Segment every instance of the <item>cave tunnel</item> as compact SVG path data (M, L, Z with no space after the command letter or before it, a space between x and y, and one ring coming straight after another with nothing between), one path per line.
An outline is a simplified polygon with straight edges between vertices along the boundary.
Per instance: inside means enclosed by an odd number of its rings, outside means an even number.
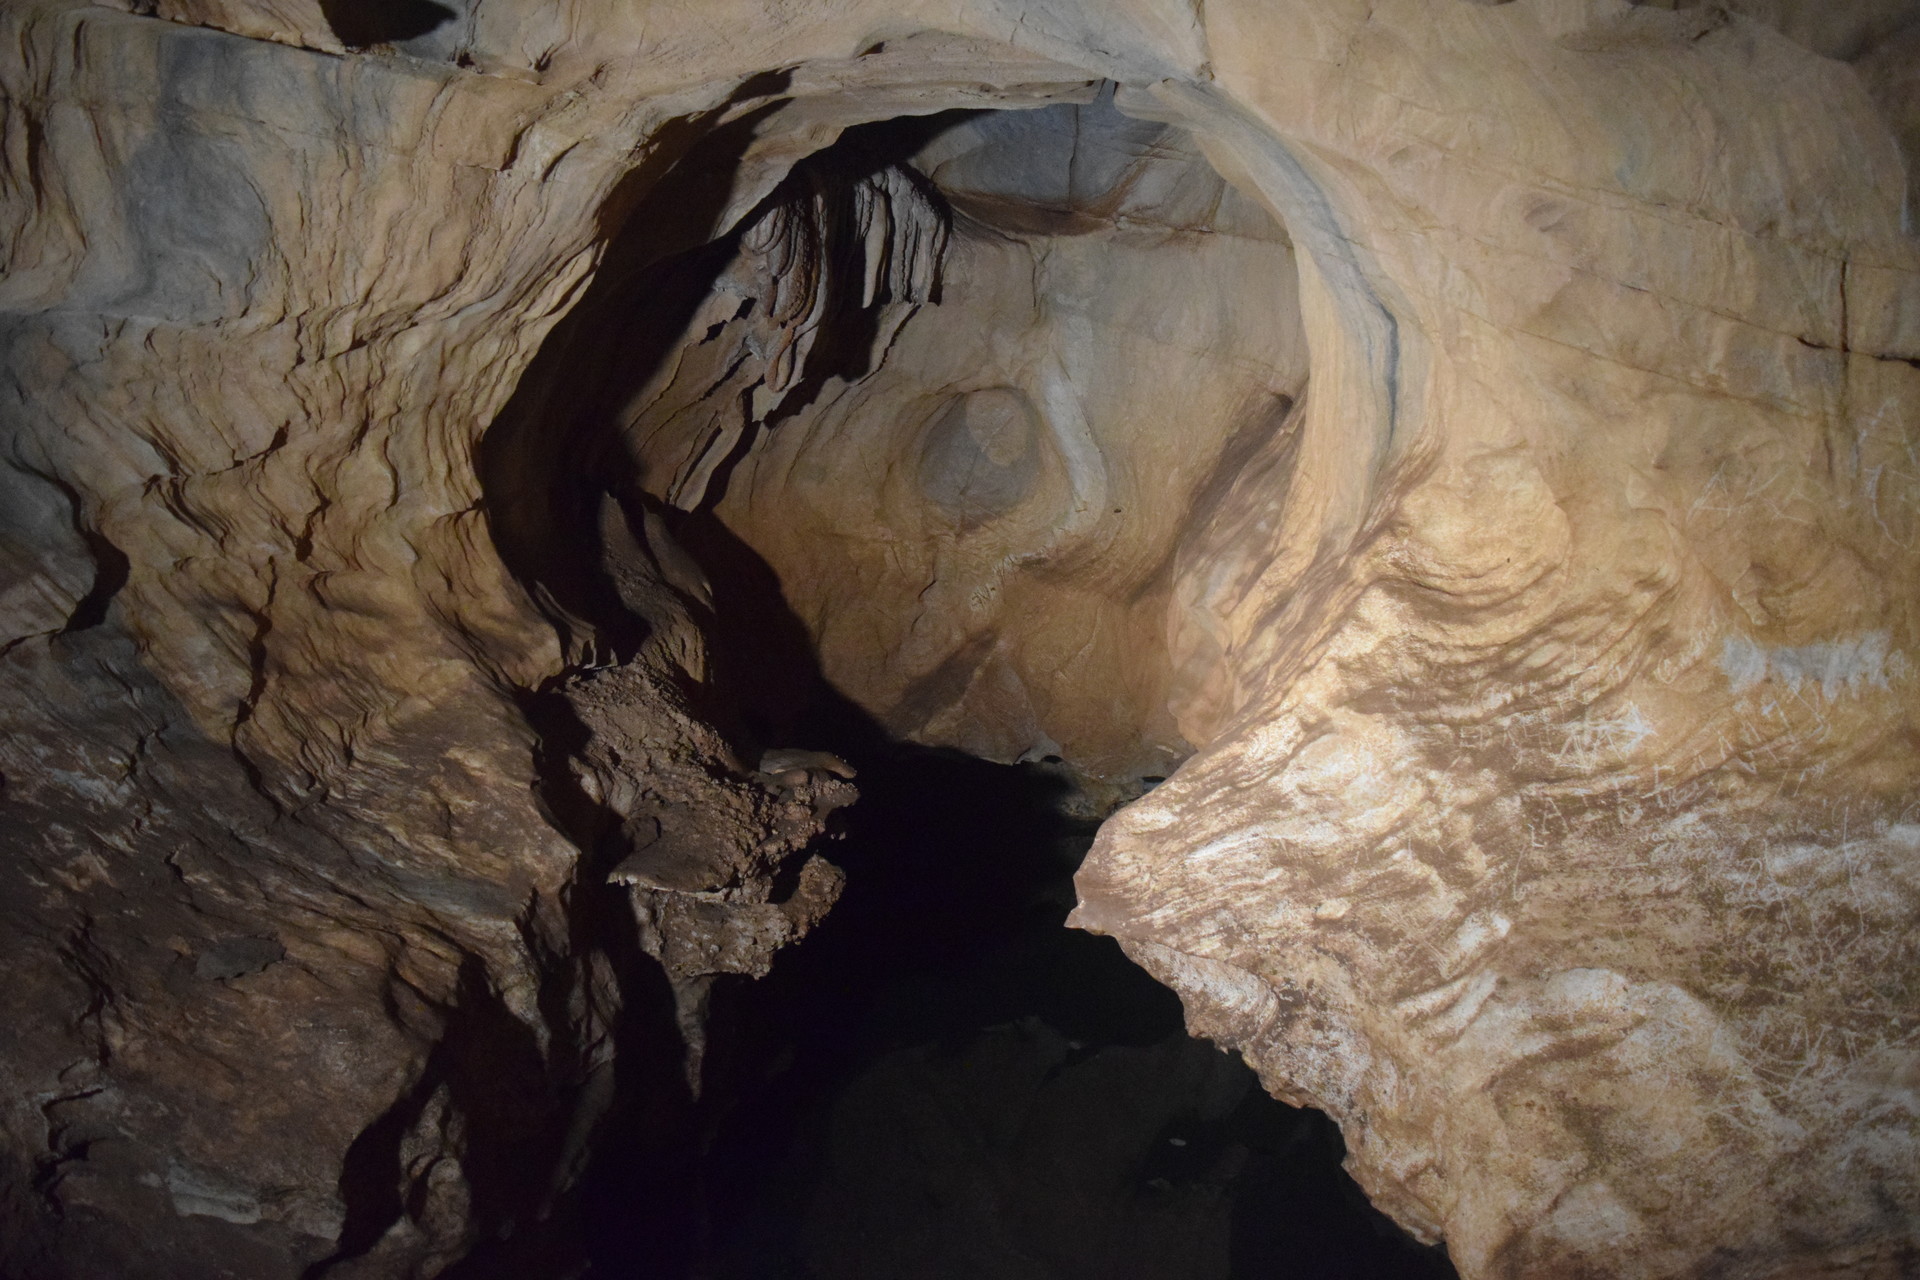
M1920 0L1207 0L700 0L27 0L0 6L0 1216L0 1280L506 1280L1464 1276L1475 1280L1783 1280L1920 1276Z
M0 6L0 1251L0 1280L480 1280L1463 1276L1478 1280L1780 1280L1920 1276L1920 0L1206 0L700 0L26 0Z
M1179 1000L1103 937L1065 927L1078 866L1103 818L1164 780L1192 750L1168 705L1185 674L1166 637L1176 560L1240 472L1284 454L1308 372L1292 244L1267 209L1220 177L1185 130L1118 111L1110 84L1076 100L1020 110L956 110L858 124L795 165L731 227L706 231L735 190L753 116L699 139L625 214L591 290L550 339L482 449L500 550L591 666L658 653L685 704L724 733L740 771L837 795L818 851L845 883L806 939L743 977L668 958L672 994L651 983L652 1017L628 1016L617 1103L579 1191L583 1274L771 1279L1451 1276L1443 1248L1418 1244L1373 1208L1343 1171L1340 1132L1326 1116L1273 1101L1238 1056L1186 1033ZM664 886L601 793L585 794L558 764L551 802L593 851L588 876ZM797 894L790 867L763 897ZM616 882L610 916L629 910Z

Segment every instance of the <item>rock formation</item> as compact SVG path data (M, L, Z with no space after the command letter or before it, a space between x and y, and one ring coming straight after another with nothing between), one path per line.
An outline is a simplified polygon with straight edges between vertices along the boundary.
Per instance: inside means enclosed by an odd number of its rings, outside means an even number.
M1900 1276L1920 1264L1920 241L1920 15L1900 0L1634 5L1622 0L986 0L893 4L294 0L17 0L0 11L0 840L0 1273L16 1276L404 1276L498 1264L565 1217L569 1186L609 1119L687 1086L662 1077L636 1102L632 1047L684 1037L696 1080L702 993L716 974L758 974L829 911L840 882L821 839L860 784L785 735L808 662L894 733L1000 760L1058 758L1109 819L1080 877L1079 925L1112 934L1275 1093L1330 1112L1374 1201L1474 1276Z

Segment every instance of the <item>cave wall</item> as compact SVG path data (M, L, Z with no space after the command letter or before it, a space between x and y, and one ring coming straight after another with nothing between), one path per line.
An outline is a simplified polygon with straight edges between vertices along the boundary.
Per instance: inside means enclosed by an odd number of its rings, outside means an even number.
M550 352L595 342L581 300L740 226L798 162L854 125L951 109L1085 103L1112 80L1120 113L1176 126L1291 243L1289 269L1244 273L1248 308L1296 295L1309 372L1296 406L1177 545L1165 576L1164 666L1126 704L1191 759L1109 823L1082 878L1080 914L1183 995L1194 1027L1244 1052L1274 1092L1330 1110L1371 1195L1413 1231L1444 1238L1463 1274L1898 1274L1914 1257L1916 1139L1915 422L1920 396L1920 284L1909 217L1914 119L1906 9L1861 5L1854 19L1575 0L1280 4L628 5L76 4L31 0L0 10L5 459L0 471L4 1037L4 1267L28 1275L425 1274L533 1228L604 1110L614 1036L659 1000L642 952L673 956L675 895L727 894L714 958L667 962L681 979L762 964L772 881L820 821L717 730L698 599L636 509L600 513L584 549L542 527L575 408ZM735 522L771 521L780 457L749 466ZM1116 744L1036 726L1101 768L1144 769ZM962 245L954 315L997 277ZM623 536L650 550L624 578L592 567ZM896 680L889 647L848 660Z
M893 226L883 243L841 247L812 211L835 175L807 166L753 223L653 377L623 404L618 429L640 485L679 519L694 548L716 526L766 564L827 677L896 735L1001 761L1060 758L1119 793L1142 777L1167 775L1191 750L1167 709L1175 674L1166 635L1177 548L1209 516L1244 462L1279 433L1306 388L1308 360L1286 234L1258 204L1220 179L1184 131L1119 113L1107 88L1091 102L933 120L883 153L853 137L840 144L886 176L869 200ZM814 288L792 289L793 263L822 262ZM860 293L836 303L839 277L861 276ZM879 261L911 245L918 264ZM799 230L818 250L785 244Z

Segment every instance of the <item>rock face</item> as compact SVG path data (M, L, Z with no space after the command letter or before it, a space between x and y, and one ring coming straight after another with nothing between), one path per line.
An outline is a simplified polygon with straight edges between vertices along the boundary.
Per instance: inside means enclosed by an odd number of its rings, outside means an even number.
M828 673L897 734L1007 762L1058 755L1105 779L1166 775L1191 749L1168 710L1178 673L1166 641L1175 552L1249 456L1277 434L1306 385L1307 363L1290 244L1268 213L1216 175L1186 132L1120 114L1106 89L1094 101L950 121L843 142L830 159L850 152L884 177L857 181L849 236L828 225L834 164L809 164L756 221L687 332L694 341L631 399L624 432L646 486L662 503L711 514L771 567ZM794 262L823 264L804 309L788 299ZM723 496L710 493L714 454L739 451ZM835 275L849 262L880 283L853 293ZM789 343L775 337L784 309L794 312ZM884 232L858 200L887 211ZM833 310L843 291L862 305Z
M1002 759L1057 756L1118 801L1080 880L1079 924L1113 934L1279 1094L1331 1112L1372 1197L1471 1276L1905 1274L1920 1252L1920 685L1920 293L1915 16L1906 4L1635 6L1616 0L868 4L136 3L22 0L0 11L0 389L0 840L0 1273L25 1276L398 1276L497 1264L566 1217L566 1189L649 1051L677 1061L713 975L760 972L831 907L839 879L816 842L859 783L781 736L808 660L893 732Z

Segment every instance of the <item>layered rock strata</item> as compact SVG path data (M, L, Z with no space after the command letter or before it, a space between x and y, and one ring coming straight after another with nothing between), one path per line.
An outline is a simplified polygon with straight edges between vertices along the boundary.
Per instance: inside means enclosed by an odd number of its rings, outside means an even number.
M691 1010L713 974L756 972L827 910L837 882L816 841L853 789L832 767L782 764L780 690L738 655L740 574L778 579L795 640L890 728L1000 758L1058 754L1120 797L1172 776L1110 820L1081 878L1080 924L1114 934L1277 1092L1333 1113L1369 1194L1473 1275L1901 1275L1920 1248L1915 611L1920 345L1910 13L1898 5L1633 6L1616 0L657 6L187 1L110 8L27 0L0 11L1 745L1 1269L24 1275L423 1275L509 1250L556 1210L616 1095L614 1046L639 1044L665 985ZM852 167L830 144L862 126L962 109L1032 112L880 134Z

